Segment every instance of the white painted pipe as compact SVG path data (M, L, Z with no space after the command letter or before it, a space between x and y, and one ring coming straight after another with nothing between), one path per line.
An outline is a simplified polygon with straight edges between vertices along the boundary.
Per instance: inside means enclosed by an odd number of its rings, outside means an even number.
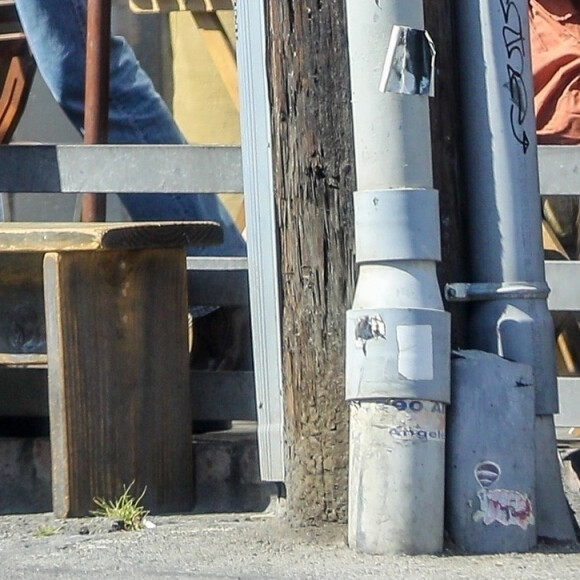
M443 545L445 406L449 401L449 316L444 312L435 273L435 262L440 259L439 224L437 192L432 189L431 154L428 99L422 92L431 79L423 58L428 45L423 30L423 0L346 0L347 9L357 181L355 196L356 258L360 268L352 310L347 313L346 376L346 398L351 402L348 545L360 551L381 554L413 554L441 552ZM404 61L408 67L397 68Z
M430 141L429 108L428 99L379 91L390 37L394 25L403 25L415 29L424 29L422 0L346 0L348 29L355 144L355 155L357 171L357 187L359 191L389 188L419 188L430 187L432 183L432 171Z

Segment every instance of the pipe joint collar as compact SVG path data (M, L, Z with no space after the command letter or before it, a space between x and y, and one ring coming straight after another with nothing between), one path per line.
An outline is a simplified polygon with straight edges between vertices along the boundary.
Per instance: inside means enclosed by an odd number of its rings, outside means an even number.
M450 399L450 315L443 310L404 308L377 308L346 311L346 400L363 400L389 398L404 398L436 401L448 404Z

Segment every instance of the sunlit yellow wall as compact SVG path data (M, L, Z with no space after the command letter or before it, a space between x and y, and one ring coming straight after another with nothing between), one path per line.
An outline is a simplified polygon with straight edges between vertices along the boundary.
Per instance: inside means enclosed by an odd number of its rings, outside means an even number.
M190 12L172 12L170 16L170 31L172 40L174 75L174 91L173 110L176 120L189 141L195 143L214 143L236 145L240 143L239 115L226 90L200 35ZM221 12L219 15L229 36L233 39L233 12Z
M194 21L190 12L172 12L170 16L170 31L173 54L173 76L174 84L173 111L176 121L190 143L209 144L240 145L239 112L228 94ZM221 198L241 231L245 226L243 200L241 195L222 195ZM235 40L233 12L220 12L219 16L231 42Z

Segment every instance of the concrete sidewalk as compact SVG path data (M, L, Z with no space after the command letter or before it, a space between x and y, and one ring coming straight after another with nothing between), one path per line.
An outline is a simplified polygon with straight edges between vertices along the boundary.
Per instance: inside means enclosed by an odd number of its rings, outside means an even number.
M111 522L97 518L57 521L49 514L0 517L0 578L5 579L127 579L131 578L264 579L326 579L331 580L376 578L435 579L547 579L577 579L580 573L580 546L562 547L542 547L534 553L485 556L462 556L448 552L442 556L384 557L357 554L345 546L346 526L334 524L307 528L293 528L273 513L258 514L198 515L152 517L155 528L137 532L109 532ZM45 536L46 530L56 531L55 535Z

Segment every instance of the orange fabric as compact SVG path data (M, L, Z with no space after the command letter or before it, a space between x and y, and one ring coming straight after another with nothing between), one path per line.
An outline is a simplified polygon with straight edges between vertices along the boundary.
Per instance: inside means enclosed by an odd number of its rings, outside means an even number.
M535 89L535 103L538 139L538 143L565 144L580 144L580 2L575 6L572 0L529 0L530 36L532 48L532 65Z

